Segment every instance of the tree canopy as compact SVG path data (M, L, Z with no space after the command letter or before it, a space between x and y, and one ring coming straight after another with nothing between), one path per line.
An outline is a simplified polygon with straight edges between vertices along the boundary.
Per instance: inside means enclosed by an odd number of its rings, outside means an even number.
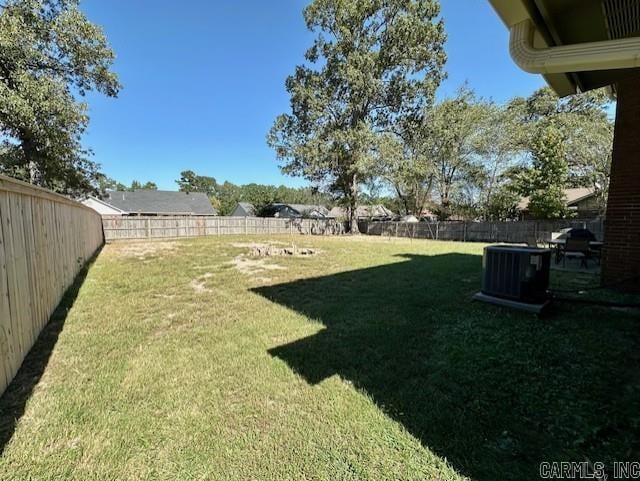
M77 100L93 89L110 97L116 97L120 89L117 76L111 71L114 55L101 29L89 21L79 9L78 0L6 0L0 7L0 139L0 172L64 193L79 193L95 190L98 179L98 166L90 160L91 152L81 146L81 137L89 122L87 103Z
M190 170L181 172L181 178L175 182L179 185L179 190L185 192L199 192L204 193L211 197L215 196L217 187L216 179L212 177L198 175L194 172Z
M239 185L226 181L220 185L213 177L199 175L189 170L181 173L180 179L176 181L180 191L189 192L201 192L208 195L212 203L218 210L221 215L229 215L233 210L238 202L249 202L255 207L257 215L261 215L267 207L276 202L284 203L329 205L331 201L330 197L310 187L292 188L293 187L267 185L254 183Z
M127 191L132 192L138 190L158 190L157 186L154 182L148 181L144 183L134 179L129 186L106 176L103 174L97 174L97 189L99 194L104 194L107 190L116 191Z
M268 136L268 143L274 148L284 173L301 176L315 183L324 183L332 192L340 192L351 211L351 230L356 232L355 209L358 203L359 185L370 176L374 147L382 133L392 131L418 116L431 104L435 91L443 77L445 33L438 0L315 0L303 11L307 27L316 34L316 39L305 55L307 63L298 66L285 83L291 99L291 112L278 116Z
M613 124L606 113L610 100L602 89L560 99L550 88L546 87L534 92L528 99L517 98L510 101L510 107L518 116L518 128L516 135L522 152L532 161L512 177L514 187L520 194L531 197L530 211L534 216L542 218L561 218L569 214L566 208L563 190L569 187L589 187L594 189L602 210L607 196L613 143Z
M522 197L531 197L530 214L543 218L556 218L569 216L563 191L570 187L590 187L595 189L602 210L606 197L611 160L613 124L606 112L611 102L603 91L589 92L562 100L548 88L540 89L527 98L516 98L502 105L478 97L468 86L464 86L453 96L436 103L414 122L404 124L402 129L386 134L378 141L374 166L371 172L378 176L398 198L402 212L419 216L427 210L437 213L442 220L450 217L495 220L513 219L519 216L517 205Z

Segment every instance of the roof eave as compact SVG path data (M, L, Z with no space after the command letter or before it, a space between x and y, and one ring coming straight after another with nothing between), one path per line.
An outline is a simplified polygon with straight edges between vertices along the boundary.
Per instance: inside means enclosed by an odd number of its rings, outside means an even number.
M541 48L556 46L553 33L548 30L543 18L531 0L488 0L509 31L513 25L526 20L532 20L537 29L535 40L536 44ZM549 86L561 97L577 93L580 89L575 74L545 74L543 77Z
M86 197L89 198L103 205L119 212L122 214L128 214L128 212L117 207L97 197L90 195Z

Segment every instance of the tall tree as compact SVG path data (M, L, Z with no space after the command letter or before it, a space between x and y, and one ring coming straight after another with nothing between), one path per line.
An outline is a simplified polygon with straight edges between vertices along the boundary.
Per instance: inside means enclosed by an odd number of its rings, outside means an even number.
M397 136L390 134L383 136L378 143L378 156L376 160L375 172L392 188L402 205L402 209L405 214L413 215L420 218L431 199L435 176L433 159L429 158L421 148L422 142L416 143L415 135L410 135L408 131L416 133L421 129L411 128L404 132L404 135Z
M175 182L179 185L179 190L185 192L199 192L204 193L211 197L215 196L217 189L217 183L215 178L207 176L198 175L194 172L190 170L181 172L181 178Z
M207 194L215 208L223 215L227 215L231 213L238 202L247 202L253 204L257 214L262 213L266 207L275 202L309 204L319 202L325 205L328 200L327 196L319 195L310 187L293 188L282 185L278 186L251 183L244 185L237 185L227 181L222 184L218 184L215 178L197 174L190 170L181 172L181 178L176 181L181 192L201 192Z
M432 101L434 93L443 77L445 33L438 0L314 0L304 11L304 17L308 28L318 34L306 56L307 64L298 66L294 74L287 79L286 87L291 97L291 113L278 116L268 136L268 142L275 150L284 173L305 177L315 183L328 182L331 190L341 192L350 210L350 230L357 233L356 210L360 185L371 173L372 146L381 132L393 131L399 123L422 112Z
M521 163L521 155L520 126L517 120L517 112L508 105L504 106L491 105L487 116L481 128L484 139L481 153L480 170L475 180L478 187L478 216L487 220L501 220L513 218L519 197L510 184L508 174L512 168Z
M529 189L530 194L529 211L534 217L544 219L554 219L567 217L568 213L564 191L568 177L568 170L565 147L566 138L558 127L550 120L539 127L532 143L533 164L529 176Z
M478 99L470 89L463 87L458 92L455 97L443 100L428 113L423 122L421 137L423 151L434 163L433 169L435 187L439 197L441 218L446 218L451 214L452 204L456 197L460 198L464 197L462 187L471 185L476 186L478 182L478 177L482 172L479 164L481 155L487 151L488 138L484 132L491 119L492 105L488 102Z
M122 183L114 179L109 177L102 173L99 173L96 177L97 194L104 196L107 190L125 191L129 188Z
M6 0L0 7L0 136L2 144L0 151L0 171L45 187L67 193L77 193L95 190L98 179L97 165L89 159L90 153L81 146L81 137L88 123L87 104L78 100L88 91L95 90L111 97L117 96L120 86L116 75L110 70L114 56L101 29L87 20L79 8L77 0Z
M144 184L137 180L133 180L130 186L128 186L101 173L99 173L96 178L97 193L104 195L108 191L127 191L131 192L139 190L158 190L157 186L154 182L148 181Z
M137 180L133 180L131 186L129 190L131 191L142 190L158 190L157 184L153 183L155 182L148 181L143 184Z
M611 101L604 90L591 91L565 99L558 98L552 90L546 87L535 92L527 99L518 98L511 100L510 107L518 113L520 125L519 135L522 151L532 159L533 164L529 170L522 171L514 180L523 195L534 195L532 191L540 174L540 162L538 158L543 152L552 159L549 170L562 172L563 189L567 187L592 187L596 191L602 211L607 197L613 139L613 123L606 113ZM537 196L541 202L546 198L551 202L546 209L539 208L538 215L562 216L567 214L557 206L559 194L538 192ZM540 144L545 141L549 141L548 147ZM562 139L561 145L557 145L558 138Z

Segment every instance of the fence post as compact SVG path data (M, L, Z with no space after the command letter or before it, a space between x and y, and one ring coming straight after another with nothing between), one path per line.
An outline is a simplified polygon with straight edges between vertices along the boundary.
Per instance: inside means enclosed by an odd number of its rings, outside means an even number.
M216 218L216 225L217 235L220 236L220 217Z
M244 219L244 233L246 236L248 232L247 229L247 216L245 216Z
M463 221L463 242L466 242L466 237L467 225L465 221Z
M150 218L147 218L146 221L146 236L147 238L151 238L151 231L150 222Z
M439 222L437 219L436 224L436 233L435 240L439 240Z

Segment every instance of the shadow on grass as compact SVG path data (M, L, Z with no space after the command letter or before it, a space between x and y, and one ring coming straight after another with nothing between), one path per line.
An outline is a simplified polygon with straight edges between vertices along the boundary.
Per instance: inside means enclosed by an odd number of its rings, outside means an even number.
M101 251L101 247L81 270L76 277L73 284L67 289L60 303L56 308L47 324L39 335L34 345L27 355L13 380L0 398L0 457L14 434L17 423L24 413L26 405L42 376L65 323L67 316L75 301L91 266L95 261Z
M370 395L382 411L405 427L428 448L445 459L461 473L480 480L537 479L540 461L603 461L638 459L640 452L640 416L636 413L640 400L640 334L634 313L588 307L558 306L550 319L540 320L531 315L469 301L480 284L480 257L471 255L451 254L436 256L408 256L396 263L254 289L259 294L325 325L317 334L270 350L271 355L282 360L313 386L336 374Z

